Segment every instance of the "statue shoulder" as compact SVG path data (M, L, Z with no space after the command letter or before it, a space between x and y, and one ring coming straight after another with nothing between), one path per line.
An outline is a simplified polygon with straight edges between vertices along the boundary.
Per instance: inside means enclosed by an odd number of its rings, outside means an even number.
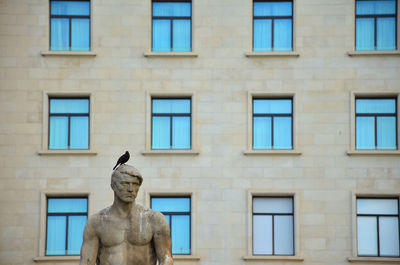
M98 227L101 222L106 218L109 218L110 216L110 207L107 207L98 212L94 214L89 216L87 222L88 226L93 227L93 228Z

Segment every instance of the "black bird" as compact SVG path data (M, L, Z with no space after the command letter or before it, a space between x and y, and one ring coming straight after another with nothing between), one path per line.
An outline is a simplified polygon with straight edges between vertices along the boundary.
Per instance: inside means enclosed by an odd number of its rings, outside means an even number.
M128 151L127 151L121 156L120 156L118 160L116 165L114 166L113 170L115 170L115 168L119 165L125 164L129 159L130 157L130 155Z

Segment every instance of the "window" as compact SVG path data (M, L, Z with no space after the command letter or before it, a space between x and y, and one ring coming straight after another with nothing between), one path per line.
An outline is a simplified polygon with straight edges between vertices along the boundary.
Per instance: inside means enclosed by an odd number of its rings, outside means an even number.
M254 0L253 5L253 51L291 51L293 46L292 37L293 39L293 1L281 1L277 0L273 1L265 1Z
M172 245L172 254L182 254L191 255L191 197L151 197L151 208L155 210L160 211L166 218L170 226Z
M355 121L356 133L356 149L371 149L390 150L397 149L397 113L396 109L397 103L397 98L356 98L355 115L356 123Z
M191 99L183 98L176 99L156 98L152 98L152 139L151 137L152 145L152 149L191 149Z
M59 51L86 51L90 50L90 1L79 0L75 1L64 1L66 0L58 1L50 0L50 50Z
M288 98L279 98L261 99L255 98L253 101L253 149L293 149L293 117L292 110L293 108L292 99Z
M253 255L294 255L294 209L293 197L253 197L252 211L253 215Z
M173 0L169 1L161 0L154 0L152 4L152 51L159 51L163 52L174 51L182 52L187 51L191 51L191 0Z
M49 149L89 149L89 98L49 98Z
M83 231L87 220L88 198L69 198L53 197L55 198L47 197L47 214L46 251L46 255L79 255L83 237Z
M357 234L358 256L369 256L392 257L400 257L399 242L399 198L357 198Z
M397 0L356 0L356 50L395 50L397 41L396 31L397 31Z

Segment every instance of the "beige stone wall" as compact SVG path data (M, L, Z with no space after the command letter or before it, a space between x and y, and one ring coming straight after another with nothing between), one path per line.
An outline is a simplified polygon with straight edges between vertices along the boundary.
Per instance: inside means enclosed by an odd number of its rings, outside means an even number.
M256 190L270 194L279 192L296 194L299 203L295 213L298 218L298 254L306 265L334 264L344 265L353 254L352 193L400 194L400 170L399 155L346 155L351 148L351 92L400 93L400 57L396 55L351 56L346 53L353 50L354 36L354 0L295 0L295 51L299 56L282 56L246 57L245 53L251 53L252 19L252 2L248 0L193 0L193 51L198 57L144 57L150 50L150 0L92 0L92 40L94 56L42 56L49 48L49 13L47 0L0 0L0 264L9 265L32 264L44 246L40 238L41 192L90 192L91 213L111 204L112 196L109 186L111 170L118 156L126 150L131 152L131 163L142 171L144 181L138 200L145 204L145 191L158 190L169 192L190 190L196 197L196 224L193 228L193 253L201 259L193 261L177 260L176 264L230 265L259 264L291 264L296 261L248 261L248 238L249 191ZM302 154L243 155L248 146L248 93L287 93L296 95L296 150ZM92 154L37 154L43 151L43 133L47 132L43 113L45 93L91 93L93 108L91 112L93 125ZM193 94L195 125L194 149L200 154L170 155L143 155L148 137L146 105L148 95L154 93L172 93ZM77 260L67 261L53 261L47 264L77 264Z

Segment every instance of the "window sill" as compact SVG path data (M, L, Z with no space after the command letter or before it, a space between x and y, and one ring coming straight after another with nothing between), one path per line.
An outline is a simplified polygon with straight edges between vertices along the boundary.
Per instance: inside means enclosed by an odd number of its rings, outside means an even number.
M198 57L198 54L193 52L145 52L144 55L144 57Z
M375 50L373 51L351 51L347 52L348 56L372 56L389 55L393 55L398 56L400 55L400 51L398 50L381 50L379 51Z
M78 255L76 256L42 256L33 258L34 262L46 262L63 261L80 261L80 256Z
M92 150L41 150L43 151L38 151L38 155L97 155L97 152Z
M144 155L199 155L201 151L197 150L147 150L145 151L141 151L141 154Z
M247 150L243 151L243 154L246 155L292 155L294 156L301 155L301 152L297 150L293 149L295 150Z
M346 152L348 156L361 155L366 155L366 156L370 155L374 156L375 155L394 156L400 156L400 150L350 150Z
M200 256L196 255L173 255L173 260L176 261L181 261L179 260L188 261L198 261L200 260Z
M94 56L98 55L94 52L90 51L44 51L46 52L41 52L41 55L44 56Z
M395 263L399 264L400 262L400 258L395 258L377 257L352 257L347 259L349 260L347 261L352 262L369 262L390 263Z
M252 256L245 256L244 255L243 260L248 261L287 261L300 262L304 261L304 258L297 256L268 256L264 255L256 256L250 255Z
M294 51L289 51L281 52L277 51L275 52L249 52L245 53L245 56L248 57L262 57L279 56L298 57L300 56L300 54Z

